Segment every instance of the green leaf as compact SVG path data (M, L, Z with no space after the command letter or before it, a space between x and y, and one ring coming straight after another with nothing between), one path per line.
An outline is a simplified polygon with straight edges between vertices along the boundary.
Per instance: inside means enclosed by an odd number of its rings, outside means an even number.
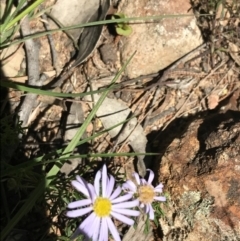
M119 22L121 23L117 23L115 29L116 27L116 33L119 35L125 36L129 36L132 32L132 29L127 23L123 22ZM122 13L117 13L113 15L112 15L111 19L115 20L116 19L124 19L127 17Z
M123 25L123 27L119 28L121 27L117 27L116 30L117 34L120 35L124 36L128 36L132 33L132 29L131 26L127 25Z

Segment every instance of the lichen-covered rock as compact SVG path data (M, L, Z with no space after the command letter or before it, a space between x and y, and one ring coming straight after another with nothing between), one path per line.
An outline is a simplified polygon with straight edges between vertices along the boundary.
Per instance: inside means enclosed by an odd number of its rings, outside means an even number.
M225 241L223 240L235 241L240 240L240 120L239 113L236 112L232 114L220 114L204 119L195 120L190 124L182 137L173 139L161 158L161 166L159 170L159 182L165 183L165 190L169 195L169 204L164 206L165 218L160 221L163 232L163 241L177 240L192 241L206 240L213 241ZM155 164L158 166L160 160Z

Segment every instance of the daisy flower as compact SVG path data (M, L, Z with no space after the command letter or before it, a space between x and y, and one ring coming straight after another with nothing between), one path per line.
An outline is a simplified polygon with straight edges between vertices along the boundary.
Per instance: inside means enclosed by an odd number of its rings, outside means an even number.
M151 184L154 178L154 174L152 170L148 169L149 173L149 177L147 182L144 178L140 178L138 174L136 173L133 174L135 178L137 185L132 181L131 180L125 181L127 182L123 184L123 190L126 191L131 194L137 196L138 199L140 203L140 207L142 208L145 213L149 214L149 219L153 220L154 218L154 211L152 207L152 202L157 201L166 201L166 197L157 195L162 192L163 186L164 185L160 183L159 185L154 188Z
M137 199L132 201L127 201L132 198L132 194L130 193L121 196L122 188L118 186L113 192L115 181L114 177L110 174L108 178L106 165L104 165L102 170L98 171L95 177L94 185L87 183L84 179L79 176L76 177L76 180L72 181L73 187L86 196L86 199L76 201L69 203L67 207L75 210L67 211L66 214L67 217L74 218L82 216L89 213L88 217L83 221L74 233L71 238L72 239L76 238L80 233L84 234L87 239L91 239L94 241L108 241L108 231L112 234L114 240L118 241L121 240L118 232L112 220L112 217L124 223L129 225L133 225L134 221L126 216L140 216L140 211L130 209L139 205L139 201Z

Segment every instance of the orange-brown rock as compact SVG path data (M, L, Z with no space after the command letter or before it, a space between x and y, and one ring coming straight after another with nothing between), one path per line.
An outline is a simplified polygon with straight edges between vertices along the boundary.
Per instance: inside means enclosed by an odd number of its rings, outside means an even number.
M165 183L165 190L169 195L169 205L164 206L165 218L160 221L163 232L163 240L168 241L172 240L197 241L202 240L215 241L221 241L225 240L234 241L240 240L240 118L237 112L216 115L203 119L194 120L187 128L185 132L181 137L173 139L165 151L161 159L156 162L157 167L161 161L161 166L159 170L159 182Z

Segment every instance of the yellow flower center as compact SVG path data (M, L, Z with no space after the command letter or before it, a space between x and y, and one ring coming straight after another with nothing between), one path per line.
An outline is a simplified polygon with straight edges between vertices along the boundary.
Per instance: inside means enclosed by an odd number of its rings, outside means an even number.
M95 212L98 217L102 217L109 216L111 211L112 205L109 199L107 198L98 197L95 201L93 207L94 212Z
M154 189L150 186L146 185L144 186L140 186L138 189L139 201L145 204L152 203L153 199L154 201L154 195L155 197Z

